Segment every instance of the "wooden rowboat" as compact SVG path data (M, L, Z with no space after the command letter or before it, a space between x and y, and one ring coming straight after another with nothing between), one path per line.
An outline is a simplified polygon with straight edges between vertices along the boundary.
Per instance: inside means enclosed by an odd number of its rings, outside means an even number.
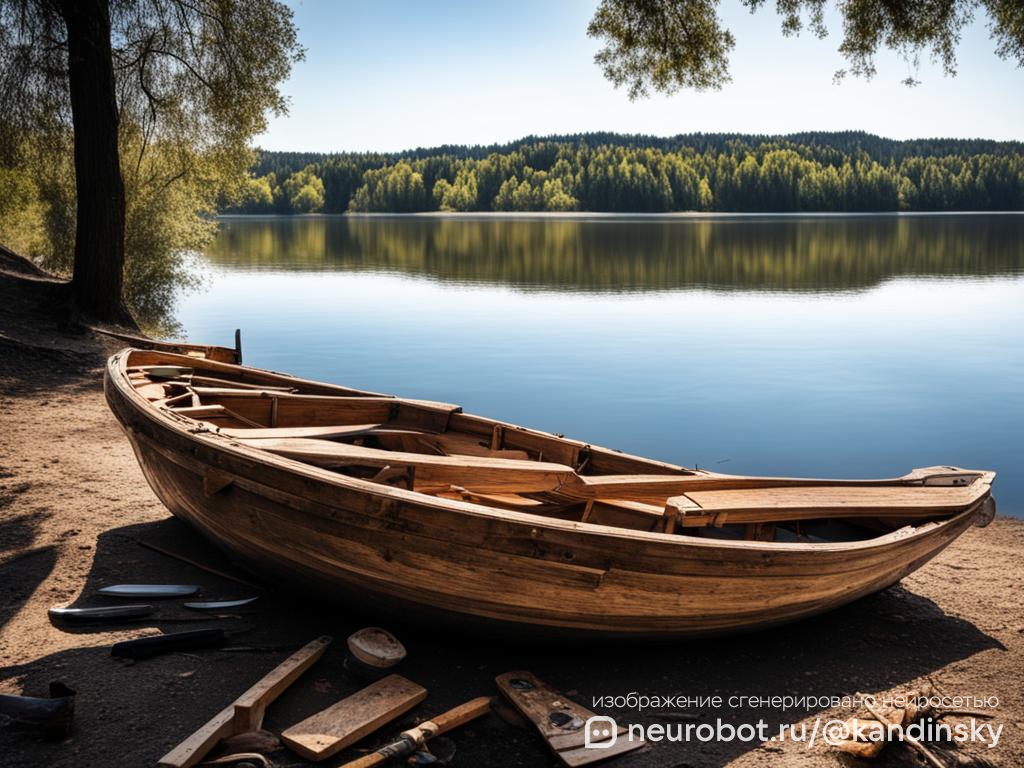
M984 525L994 516L993 472L930 466L890 480L836 480L730 476L632 456L567 438L465 413L458 406L382 395L241 366L233 349L180 346L168 349L126 349L108 360L105 382L107 402L125 429L148 482L172 513L248 565L373 609L551 633L638 637L700 635L757 629L820 613L893 584L931 559L972 524Z

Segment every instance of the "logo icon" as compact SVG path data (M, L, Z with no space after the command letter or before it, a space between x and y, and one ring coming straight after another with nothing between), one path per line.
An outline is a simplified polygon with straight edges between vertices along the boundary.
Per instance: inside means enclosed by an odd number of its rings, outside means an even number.
M584 748L607 749L615 745L617 738L617 724L613 718L606 716L592 716L585 722Z

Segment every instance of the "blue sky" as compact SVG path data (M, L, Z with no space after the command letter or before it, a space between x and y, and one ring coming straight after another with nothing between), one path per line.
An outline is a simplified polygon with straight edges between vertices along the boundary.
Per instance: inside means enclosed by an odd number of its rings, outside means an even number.
M716 93L683 92L634 102L606 81L592 59L600 44L584 33L597 0L476 0L341 2L306 0L293 3L300 39L308 52L283 88L291 100L290 116L274 119L258 143L265 149L323 151L397 150L419 146L504 142L530 134L612 131L665 135L694 132L786 133L795 131L860 129L894 138L945 136L1024 140L1024 70L996 57L983 14L964 33L958 53L958 77L945 78L940 67L925 61L915 75L923 84L910 89L899 82L911 72L894 54L878 56L878 75L869 82L850 78L840 85L833 84L833 72L845 65L837 52L842 27L834 13L829 16L830 36L823 41L806 32L798 38L783 38L772 2L752 16L737 0L722 0L720 15L737 40L731 59L732 82Z

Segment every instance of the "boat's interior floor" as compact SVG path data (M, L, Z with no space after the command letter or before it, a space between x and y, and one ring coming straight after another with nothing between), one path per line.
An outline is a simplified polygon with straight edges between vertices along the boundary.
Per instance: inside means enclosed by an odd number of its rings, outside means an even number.
M312 382L269 372L163 352L133 350L125 371L134 390L157 408L194 420L198 426L250 447L352 476L445 498L465 500L490 507L621 528L715 538L787 542L837 542L866 540L903 527L927 524L975 507L989 496L993 473L934 466L891 479L846 481L722 475L627 455L565 438L462 413L455 405L391 397Z

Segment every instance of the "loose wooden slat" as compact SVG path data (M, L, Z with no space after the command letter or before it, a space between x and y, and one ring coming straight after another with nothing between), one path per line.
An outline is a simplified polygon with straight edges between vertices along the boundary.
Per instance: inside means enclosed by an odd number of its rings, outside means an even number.
M265 709L296 679L322 656L331 641L331 637L323 636L311 642L285 660L189 737L161 758L158 765L167 768L191 768L222 739L231 735L259 729Z
M281 735L282 741L301 756L312 761L324 760L361 739L426 699L426 689L398 675L389 675L325 709L286 729Z

